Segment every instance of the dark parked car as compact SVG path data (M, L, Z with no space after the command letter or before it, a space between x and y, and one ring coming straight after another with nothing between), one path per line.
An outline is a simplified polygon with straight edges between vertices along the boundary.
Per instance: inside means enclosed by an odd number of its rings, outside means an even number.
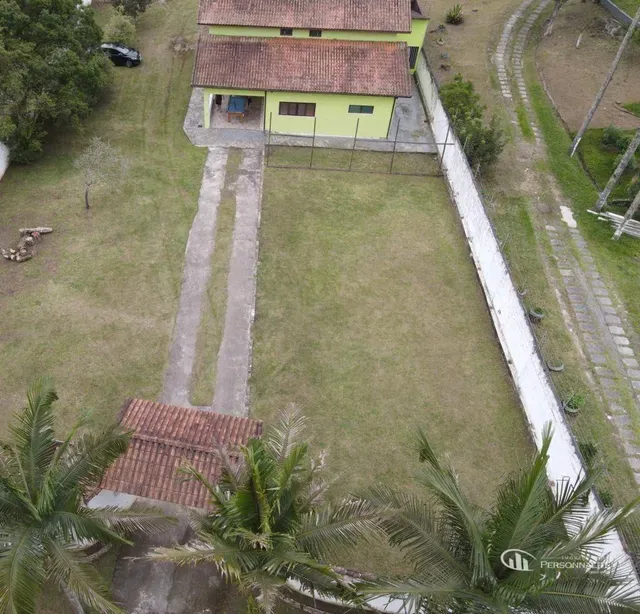
M130 48L118 43L103 43L100 47L101 50L115 65L131 67L139 65L142 60L142 56L138 50Z

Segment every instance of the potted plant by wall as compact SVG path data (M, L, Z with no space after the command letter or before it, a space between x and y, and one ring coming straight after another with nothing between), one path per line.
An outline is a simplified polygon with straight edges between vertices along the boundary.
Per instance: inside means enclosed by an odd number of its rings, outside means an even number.
M559 360L550 360L546 363L549 371L556 372L561 372L564 370L564 366L565 366L563 362Z
M563 408L566 413L571 414L577 414L583 408L586 403L585 397L580 393L573 393L563 404Z
M530 320L534 323L538 323L544 318L545 314L544 310L539 307L530 307L529 310L529 316Z

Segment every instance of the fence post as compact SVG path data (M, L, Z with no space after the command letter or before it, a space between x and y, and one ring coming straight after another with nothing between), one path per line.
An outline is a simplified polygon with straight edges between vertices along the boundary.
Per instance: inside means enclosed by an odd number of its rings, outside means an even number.
M349 165L349 169L347 170L351 171L352 166L352 162L356 144L357 137L359 126L359 122L360 118L358 116L356 123L356 127L354 135L353 145L352 147Z
M399 118L395 133L393 147L391 161L389 174L393 174L393 169L394 159L396 150L397 138L401 121Z
M309 168L311 169L313 164L313 160L315 144L316 126L317 117L315 115L314 117L313 132L312 143L311 152L310 163Z
M448 142L448 139L450 131L451 125L449 121L447 124L447 130L444 143L443 146L442 154L440 158L440 165L442 171L442 166Z
M270 146L271 148L270 141L271 134L272 120L272 112L270 112L269 115L269 127L268 134L267 151L266 162L266 166L269 167L270 151Z

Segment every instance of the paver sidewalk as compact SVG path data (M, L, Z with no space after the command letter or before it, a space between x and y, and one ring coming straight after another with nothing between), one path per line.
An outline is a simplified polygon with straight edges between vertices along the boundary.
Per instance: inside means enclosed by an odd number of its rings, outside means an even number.
M545 229L566 291L583 352L591 364L598 390L608 406L607 418L614 424L637 483L640 484L640 452L631 424L640 414L640 367L630 339L636 337L624 315L624 310L616 307L602 278L597 270L594 257L570 213L570 208L562 204L560 199L553 224L547 224ZM514 94L522 101L536 139L533 161L545 155L535 115L528 96L523 71L523 58L531 28L552 0L523 0L506 22L494 58L505 104L513 109ZM634 400L633 406L625 408L622 399L623 395ZM549 176L550 184L555 185L554 177ZM629 409L636 415L630 416Z

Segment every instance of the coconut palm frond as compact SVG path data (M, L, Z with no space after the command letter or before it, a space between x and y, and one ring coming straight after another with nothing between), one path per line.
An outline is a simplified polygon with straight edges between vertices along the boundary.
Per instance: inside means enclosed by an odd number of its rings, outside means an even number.
M39 518L39 513L37 508L30 499L25 489L24 484L18 484L12 478L0 478L0 526L10 524L12 520L26 517Z
M218 482L220 488L233 492L237 490L241 482L242 477L243 464L234 460L227 449L218 442L214 440L214 445L219 458L223 466L222 472Z
M387 596L391 595L395 598L404 601L406 612L442 611L438 606L443 606L445 611L457 611L451 607L454 603L465 603L464 611L465 613L482 612L488 613L505 611L482 591L476 590L453 579L448 582L432 582L416 576L401 580L384 579L373 582L365 582L357 584L357 589L364 594L368 601L376 597Z
M159 509L153 508L149 508L133 510L125 510L121 508L113 507L104 507L102 508L92 508L90 511L91 517L99 521L114 532L128 534L136 532L149 535L159 533L166 530L170 526L175 525L178 521L174 518L166 515Z
M0 612L8 614L35 614L36 598L46 578L39 533L36 529L29 527L21 527L13 530L3 536L6 547L0 554Z
M462 492L460 488L456 472L449 464L439 461L429 443L423 431L418 431L418 446L420 459L423 463L419 479L420 483L426 487L429 493L439 505L449 527L454 533L462 550L468 550L473 584L480 581L492 583L495 579L483 538L483 532L486 521L486 513L470 502Z
M407 561L421 574L430 574L434 581L449 583L452 578L456 578L459 584L470 583L470 570L465 561L457 556L456 541L447 525L439 520L437 513L429 502L414 494L406 491L398 491L383 485L376 485L365 492L364 497L377 508L381 524L392 545L399 547Z
M290 405L287 409L281 411L275 424L271 425L267 430L264 436L264 440L269 448L274 452L275 458L281 461L285 459L290 453L292 448L301 443L307 443L302 437L306 427L306 420L302 414L294 405Z
M508 549L517 548L535 552L545 545L546 532L538 530L554 507L546 473L549 446L551 442L551 432L545 432L543 436L541 449L535 456L530 466L504 481L498 490L496 500L488 526L491 537L491 560L493 567L503 573L509 570L498 563L501 553Z
M60 468L57 480L58 488L65 490L72 485L78 485L83 488L87 488L98 483L110 465L122 454L127 450L132 433L123 431L120 426L114 424L97 433L86 433L77 438L60 461Z
M296 538L297 545L303 551L308 552L317 559L324 559L352 547L361 540L383 535L377 508L365 499L344 499L317 512L306 514L302 519L302 523Z
M49 538L44 542L49 561L48 571L50 579L54 581L62 587L67 589L81 601L101 614L123 614L122 610L110 601L108 587L99 573L92 564L88 562L85 555L80 551L62 546L58 540Z
M277 601L277 595L285 583L284 579L267 573L260 569L248 573L244 576L241 584L247 587L248 590L257 592L259 596L257 599L261 612L265 614L273 614Z
M179 566L194 565L205 563L210 563L215 565L223 576L237 582L248 572L259 567L262 556L260 552L243 549L231 541L222 539L212 535L206 536L207 541L199 540L171 548L155 548L145 557L153 560L171 562Z
M578 480L574 482L567 479L559 481L555 486L550 515L545 520L546 528L559 540L566 531L572 534L580 530L590 513L588 500L596 481L601 475L600 470L592 469Z
M110 529L101 522L93 518L90 511L86 508L79 508L72 511L56 510L47 515L46 534L59 536L63 543L70 544L86 541L103 541L107 543L130 545L131 543L118 533Z
M129 543L121 534L126 527L123 519L98 517L98 513L87 508L83 500L83 493L94 488L106 469L127 447L129 437L114 425L97 434L87 433L77 438L78 429L86 425L86 419L81 419L62 443L54 441L53 403L58 398L50 379L37 380L28 392L28 402L22 413L17 415L10 431L12 441L0 441L0 613L32 614L38 595L46 580L56 580L71 598L80 600L97 612L110 614L121 611L111 602L97 572L88 564L79 545L99 541L110 543ZM142 528L142 518L127 525L134 528Z
M599 556L602 545L607 542L610 533L618 527L635 509L640 501L639 497L619 509L608 509L591 515L584 523L579 531L568 539L554 544L545 550L543 557L549 559L583 555L595 557Z
M33 500L40 486L45 470L55 453L54 424L52 405L58 398L51 380L47 378L40 378L29 389L27 395L28 403L24 410L14 415L14 420L9 428L14 445L18 452L26 480L26 489L29 497Z
M592 568L590 569L564 569L548 584L522 602L523 610L532 612L574 614L629 614L633 612L640 612L640 598L635 587L628 584L629 577L614 579L608 572L600 573Z

